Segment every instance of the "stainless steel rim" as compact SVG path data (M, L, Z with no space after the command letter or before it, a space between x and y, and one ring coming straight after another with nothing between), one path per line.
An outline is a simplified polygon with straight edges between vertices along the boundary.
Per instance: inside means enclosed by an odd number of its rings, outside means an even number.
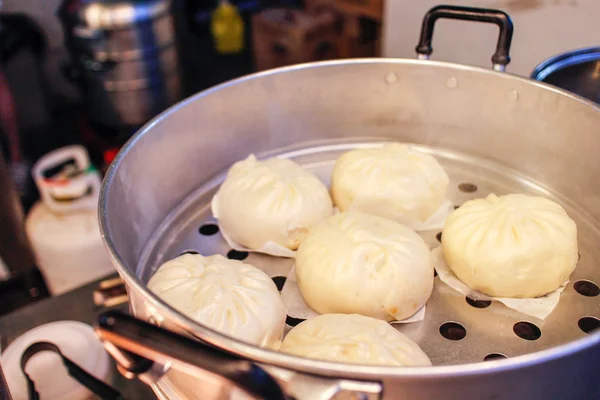
M353 365L351 371L347 365L301 358L259 348L242 342L200 325L176 311L146 289L136 276L125 267L123 261L117 253L112 239L108 236L106 200L110 182L115 178L116 169L125 156L140 138L157 122L178 109L199 98L206 96L223 88L263 76L283 73L294 70L331 65L341 65L367 63L394 64L414 64L426 66L436 65L472 71L482 74L492 74L500 77L520 80L547 90L559 93L600 111L600 108L591 102L555 87L516 76L480 68L442 62L399 59L357 59L353 60L341 60L304 64L258 73L227 82L195 95L172 107L153 119L135 134L123 147L108 170L100 192L99 215L101 232L108 250L118 271L129 286L139 292L147 303L162 310L167 317L183 329L194 332L205 341L215 346L256 362L319 375L380 380L385 377L398 378L435 378L484 375L533 366L586 350L600 344L600 331L586 337L546 350L501 360L448 366L437 366L425 368L403 368Z

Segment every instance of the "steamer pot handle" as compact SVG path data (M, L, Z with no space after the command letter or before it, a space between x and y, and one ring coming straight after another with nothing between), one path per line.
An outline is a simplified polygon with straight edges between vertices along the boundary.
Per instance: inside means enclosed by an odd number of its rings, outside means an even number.
M228 381L254 396L267 399L282 400L286 398L277 382L261 368L247 360L208 346L192 339L158 327L117 311L109 311L101 314L94 328L97 335L104 343L107 350L117 362L119 371L130 379L138 377L148 383L152 383L161 377L167 369L155 364L169 365L188 374L210 374L217 378ZM142 376L150 372L154 375L150 379Z
M351 393L357 398L367 400L380 400L383 386L378 382L364 382L312 376L274 367L262 367L238 356L209 346L198 341L152 325L128 315L114 311L108 311L100 315L95 327L96 334L103 341L108 352L116 359L120 372L128 378L137 378L152 386L166 371L165 365L193 376L201 377L209 374L238 387L255 397L271 400L284 400L292 398L296 400L329 400L339 393Z
M433 51L432 46L432 41L435 21L442 18L490 23L499 26L499 35L496 50L491 59L493 65L493 69L497 71L504 71L510 60L509 54L513 31L513 24L511 19L508 14L499 10L469 7L464 7L445 5L440 5L429 10L423 19L419 42L416 48L416 52L419 59L428 60Z

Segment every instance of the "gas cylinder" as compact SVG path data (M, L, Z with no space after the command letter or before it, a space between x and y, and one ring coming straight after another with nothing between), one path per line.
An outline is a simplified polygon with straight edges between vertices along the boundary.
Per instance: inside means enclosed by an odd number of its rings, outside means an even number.
M41 200L33 206L26 220L26 232L37 261L38 266L44 277L51 294L58 295L115 272L102 241L98 221L98 198L101 182L100 174L91 164L86 150L81 146L68 146L44 155L34 166L32 170L33 177L40 193Z

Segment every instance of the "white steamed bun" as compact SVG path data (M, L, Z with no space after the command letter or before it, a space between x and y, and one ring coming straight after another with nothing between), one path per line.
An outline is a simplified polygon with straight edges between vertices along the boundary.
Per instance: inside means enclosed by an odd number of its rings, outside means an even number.
M446 197L449 181L447 174L434 157L416 150L409 145L398 143L386 143L382 147L354 149L342 155L336 162L333 173L331 191L334 203L342 211L356 211L376 215L403 223L409 226L427 221L442 205Z
M366 214L349 212L338 214L328 218L314 228L298 250L295 262L295 269L299 288L308 305L319 313L355 313L388 321L405 319L411 316L425 304L432 291L434 272L429 248L418 234L409 228L393 221Z
M212 211L222 230L235 242L251 250L258 250L266 244L270 242L291 250L296 250L311 227L333 213L333 205L327 189L318 178L289 159L273 158L261 161L251 155L244 160L236 163L231 167L225 180L212 200Z
M325 314L305 321L292 329L286 336L282 343L280 351L286 353L313 359L353 364L396 366L427 366L431 365L429 358L418 345L384 321L355 314Z
M450 215L445 224L442 239L442 250L448 266L460 280L473 289L490 296L498 297L527 298L539 297L555 290L565 282L575 267L578 259L577 230L575 223L560 205L548 199L521 194L511 194L499 197L491 193L487 198L468 201Z
M195 321L238 339L261 346L275 348L279 345L284 329L287 312L274 282L263 272L254 266L235 260L230 260L220 255L205 257L195 254L185 254L163 264L152 277L148 283L148 288L169 305Z

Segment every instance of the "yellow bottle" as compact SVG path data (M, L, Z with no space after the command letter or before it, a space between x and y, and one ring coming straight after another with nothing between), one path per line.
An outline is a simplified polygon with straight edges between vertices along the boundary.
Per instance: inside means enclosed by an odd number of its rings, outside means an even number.
M217 52L223 54L232 54L240 52L243 48L244 44L244 23L236 7L227 0L220 0L218 5L212 15L211 24L211 28Z

